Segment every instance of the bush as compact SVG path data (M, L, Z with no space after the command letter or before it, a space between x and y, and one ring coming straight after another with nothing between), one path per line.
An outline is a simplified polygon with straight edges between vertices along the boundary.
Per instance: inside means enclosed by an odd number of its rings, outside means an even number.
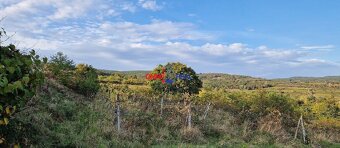
M76 91L87 96L93 97L98 91L100 86L99 87L98 76L96 72L96 68L95 70L92 66L84 64L78 64L76 67L74 79L75 79L76 89Z
M191 128L183 128L180 130L180 134L182 139L184 142L195 143L204 142L204 138L202 133L201 132L199 128L195 127Z
M15 132L11 132L15 129L22 129L24 125L12 125L11 121L15 113L22 111L22 109L29 100L28 99L33 97L36 92L37 87L43 82L44 76L42 72L42 63L38 55L35 55L35 51L33 50L28 54L21 53L14 45L4 46L0 46L0 148L2 144L6 147L12 147L14 143L18 143L23 140L22 135ZM45 63L48 59L44 59Z
M51 74L52 77L56 79L62 84L75 91L79 93L89 97L93 97L98 91L100 86L99 87L98 76L96 70L91 65L83 64L79 64L75 66L73 61L68 58L67 56L60 52L59 51L56 55L52 56L50 61L47 67L47 73Z
M73 76L73 72L75 68L74 62L67 57L67 55L65 55L61 52L56 53L58 54L52 56L49 61L49 62L46 67L45 72L47 75L48 76L53 78L57 80L62 84L70 88L73 88L75 85L72 76Z
M229 106L236 116L238 116L240 122L244 122L245 120L249 120L255 123L256 122L263 117L270 114L274 112L278 112L284 120L284 126L294 126L293 119L296 119L298 114L296 110L297 106L296 101L293 101L290 97L286 95L273 92L259 91L257 92L249 93L233 92L228 95L230 102L225 105Z

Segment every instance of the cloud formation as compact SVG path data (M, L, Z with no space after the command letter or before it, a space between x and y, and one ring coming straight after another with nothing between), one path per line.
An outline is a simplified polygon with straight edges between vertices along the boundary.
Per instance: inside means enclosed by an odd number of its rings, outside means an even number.
M198 72L222 72L272 78L273 77L284 77L300 75L314 76L312 70L318 69L325 70L323 74L340 72L334 69L340 69L339 63L326 60L311 56L310 50L314 50L336 48L332 45L318 46L305 46L295 49L277 49L268 47L264 45L256 47L250 46L246 43L239 42L231 43L218 43L214 34L200 30L198 26L190 22L184 22L156 19L151 19L143 23L124 20L122 15L127 13L132 14L142 11L160 11L166 6L160 5L154 0L140 0L136 2L119 0L62 0L58 1L50 0L12 0L4 0L0 6L0 14L7 17L2 24L10 34L16 32L11 41L22 48L36 48L42 55L49 56L58 51L64 52L77 62L83 62L91 64L100 69L130 70L143 69L152 69L155 65L168 62L179 61L194 67Z
M316 45L314 46L303 46L300 48L307 50L317 50L332 49L336 47L333 45Z
M157 11L162 9L162 6L161 6L157 4L156 0L139 0L139 4L145 9L151 10L153 11Z

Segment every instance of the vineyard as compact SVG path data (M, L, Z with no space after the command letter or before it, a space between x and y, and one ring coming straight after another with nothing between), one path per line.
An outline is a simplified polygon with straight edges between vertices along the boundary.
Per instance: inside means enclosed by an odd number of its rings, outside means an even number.
M221 74L196 74L193 69L181 63L169 63L157 66L150 72L155 76L162 74L160 78L146 79L145 74L150 73L144 71L124 72L97 70L90 65L84 64L76 64L63 53L58 53L49 59L42 59L32 51L27 54L16 49L14 45L1 46L0 65L0 112L0 145L7 147L148 147L194 147L198 146L209 147L339 147L340 119L339 115L340 101L340 83L336 78L315 80L305 79L287 79L270 80L245 76ZM165 78L172 79L171 83L161 82ZM163 69L172 69L165 73ZM297 129L301 123L303 129Z

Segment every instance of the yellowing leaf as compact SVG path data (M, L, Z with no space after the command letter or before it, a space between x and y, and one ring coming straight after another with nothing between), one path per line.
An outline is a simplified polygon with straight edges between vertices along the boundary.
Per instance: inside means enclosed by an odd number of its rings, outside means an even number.
M0 120L0 125L4 125L5 124L3 120Z
M5 109L7 114L11 114L10 107L8 106L7 105L6 109Z
M15 144L14 147L15 148L20 148L19 144Z
M8 118L4 118L4 122L6 126L9 122Z

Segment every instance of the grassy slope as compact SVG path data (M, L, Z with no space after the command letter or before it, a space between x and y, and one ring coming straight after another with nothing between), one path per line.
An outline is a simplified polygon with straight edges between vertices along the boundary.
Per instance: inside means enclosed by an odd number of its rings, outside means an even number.
M151 144L155 147L195 147L199 146L206 147L223 147L227 146L236 147L267 147L271 146L278 147L283 147L288 145L292 147L301 147L305 146L298 142L284 143L276 142L271 135L254 131L247 131L247 125L236 125L233 116L225 112L213 109L209 113L209 117L206 125L201 123L198 117L194 122L195 126L200 129L198 133L191 133L187 135L177 128L173 129L169 125L173 124L182 127L182 123L173 121L177 121L176 117L169 113L167 120L160 120L155 115L158 111L158 101L154 102L147 102L140 98L140 102L130 102L125 105L123 114L124 134L117 136L114 126L113 106L106 102L101 102L107 97L98 95L96 99L91 101L87 98L77 94L53 81L48 81L49 86L48 91L41 91L35 101L35 103L30 110L19 114L25 122L32 125L32 131L37 132L32 136L38 141L34 141L35 145L41 147L71 146L92 147L96 147L100 146L105 147L119 146L140 147L144 144ZM304 94L307 88L291 88L287 86L283 86L284 90L296 91ZM260 79L240 76L235 79L260 80ZM337 146L326 142L320 144L327 146ZM283 88L277 87L267 88L275 91ZM321 90L316 94L323 93L327 94L330 92ZM155 121L161 121L162 124L154 125ZM154 133L144 133L151 129ZM198 115L204 111L200 111L194 114ZM146 107L145 105L149 106L153 104L151 108ZM145 122L149 120L153 122Z
M105 108L98 103L74 92L71 90L59 84L53 80L47 80L42 90L39 90L37 95L31 100L32 104L25 110L15 115L19 122L29 127L27 132L28 143L33 144L34 147L92 147L105 146L109 147L116 143L112 136L108 136L112 130L102 130L108 127L113 127L112 122L105 122L108 120L112 121L112 117L96 109L99 108Z
M235 119L230 113L212 108L206 121L202 122L200 118L195 118L203 111L204 107L198 108L193 110L194 117L194 130L186 131L183 123L184 115L179 111L175 110L176 106L170 106L164 110L164 119L159 118L158 113L159 109L158 104L158 100L151 100L147 101L141 98L136 101L131 101L123 102L122 123L123 132L118 134L115 128L113 107L110 102L104 102L105 96L98 95L97 99L91 100L81 95L75 93L54 81L49 80L47 89L38 93L29 109L17 114L17 118L31 127L27 132L31 134L26 138L33 140L29 142L38 147L143 147L146 145L153 145L153 147L195 147L199 146L206 147L233 147L250 146L254 147L283 146L284 144L273 141L273 137L270 135L253 131L244 131L248 128L248 124L240 125L235 124ZM303 146L300 142L296 142L288 145Z

